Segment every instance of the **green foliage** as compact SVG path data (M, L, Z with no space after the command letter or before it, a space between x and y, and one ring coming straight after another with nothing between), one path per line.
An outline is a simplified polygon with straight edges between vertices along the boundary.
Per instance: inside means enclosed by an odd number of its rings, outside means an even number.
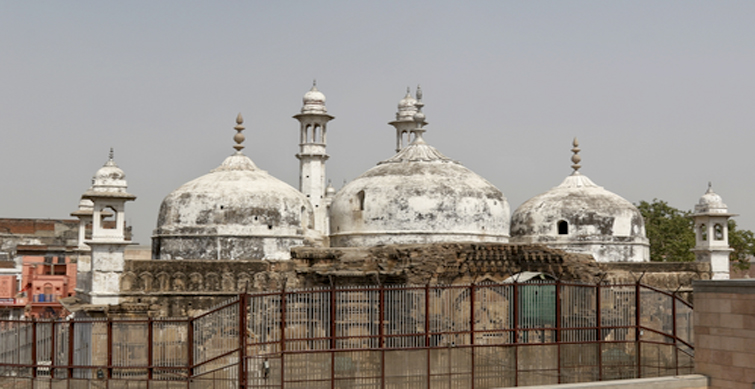
M749 230L738 230L734 220L728 220L728 228L729 246L735 250L730 254L730 259L735 267L741 270L747 270L750 266L749 260L751 256L755 255L755 234Z
M646 233L650 243L650 261L695 261L695 255L690 251L695 245L694 225L689 211L682 211L670 206L664 201L654 199L652 203L641 201L637 206L645 221Z

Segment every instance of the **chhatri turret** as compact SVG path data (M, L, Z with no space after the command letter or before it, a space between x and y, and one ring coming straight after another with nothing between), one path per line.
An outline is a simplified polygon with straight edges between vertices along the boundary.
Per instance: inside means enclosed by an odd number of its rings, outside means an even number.
M396 130L396 153L411 143L410 134L417 126L414 119L414 116L417 112L417 100L411 94L410 88L408 86L406 96L398 102L398 110L396 114L396 119L388 124L392 125ZM418 89L417 93L421 95L421 89ZM429 123L423 122L422 125L426 125Z
M324 94L317 89L315 81L313 86L303 97L303 106L300 113L292 116L300 122L300 151L296 155L300 162L299 190L308 198L314 210L314 229L323 235L327 235L329 230L327 207L324 200L326 185L326 179L325 163L329 157L326 152L327 123L335 117L328 114L325 104L326 99Z
M711 264L712 279L729 279L730 254L733 250L728 244L728 222L729 218L737 215L728 212L728 207L723 202L722 198L712 190L712 186L709 182L707 191L695 206L695 213L691 215L694 219L696 240L696 245L691 251L695 252L697 262L707 262Z
M111 147L108 161L97 171L92 180L92 186L81 198L92 201L92 211L91 215L92 229L91 239L85 242L91 249L91 259L89 273L84 268L76 270L81 273L77 280L82 279L83 285L78 285L84 301L96 305L118 304L120 300L119 280L125 265L125 247L132 243L126 239L125 230L125 203L137 199L134 195L127 192L127 183L125 173L116 165ZM112 214L115 219L114 224L106 224L103 219Z

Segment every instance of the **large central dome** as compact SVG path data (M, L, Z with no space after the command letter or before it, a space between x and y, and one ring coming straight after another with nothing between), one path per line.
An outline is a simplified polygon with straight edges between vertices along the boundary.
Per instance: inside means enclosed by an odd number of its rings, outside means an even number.
M220 166L209 173L183 185L167 196L162 203L153 240L153 257L161 259L290 259L290 247L304 244L304 231L312 227L313 213L310 203L303 194L259 168L239 150L227 158ZM243 136L239 132L237 142L243 141Z
M384 244L476 241L481 242L507 242L509 235L509 205L502 192L486 180L455 161L449 159L422 139L424 116L420 110L415 117L414 141L393 157L380 163L343 187L336 195L331 206L331 246L370 246ZM421 109L421 95L419 91L417 98Z

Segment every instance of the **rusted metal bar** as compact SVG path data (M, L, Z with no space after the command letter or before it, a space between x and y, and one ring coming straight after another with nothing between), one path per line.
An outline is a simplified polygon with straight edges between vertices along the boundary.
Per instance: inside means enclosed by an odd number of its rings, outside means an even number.
M239 380L238 387L241 389L245 389L247 386L247 367L246 358L247 320L247 297L246 293L242 293L239 297L238 304L238 325L239 345Z
M556 313L555 322L556 332L557 354L557 383L562 383L562 376L561 367L562 363L561 356L561 344L562 322L561 311L562 313L561 300L561 286L560 281L555 284L555 295Z
M55 357L56 341L56 327L54 321L48 321L50 328L50 356L49 354L50 362L49 374L51 379L54 377L55 367L57 362Z
M285 334L286 326L286 292L284 287L280 292L280 327L281 331L280 338L280 382L281 388L285 388L285 366L286 344L286 338Z
M69 331L68 338L68 362L69 367L66 375L69 379L73 378L73 370L70 366L74 365L74 340L75 342L74 333L74 327L75 321L68 321L69 328L68 326Z
M475 359L476 355L475 353L476 347L475 349L476 328L475 323L476 319L475 314L475 306L476 284L472 283L469 288L470 292L470 344L472 345L471 350L471 389L475 389ZM451 357L451 352L449 348L449 360ZM452 387L449 384L449 389ZM451 373L449 370L449 374Z
M189 378L194 377L194 323L195 319L189 319L187 322L187 359L188 371L187 371Z
M147 353L148 375L148 379L152 380L153 376L153 371L154 359L153 361L154 348L153 321L152 317L148 317L147 338Z
M37 357L37 323L36 319L32 315L31 326L31 353L30 357L31 359L30 364L32 367L32 377L35 378L37 377L37 369L36 365L37 365L36 361ZM17 349L20 350L20 344L21 338L19 335L18 340L18 345Z
M635 321L636 361L637 363L636 378L642 378L641 363L641 329L641 289L640 285L639 280L635 285ZM641 275L640 279L643 277Z
M425 284L425 347L427 348L426 357L426 366L427 370L426 374L427 380L427 388L431 389L431 363L430 359L431 357L429 340L430 340L429 334L430 330L429 318L430 314L429 303L429 284Z
M106 325L107 331L107 379L112 379L113 353L113 323L112 319L108 316Z
M381 350L381 389L385 389L386 384L385 369L385 325L385 288L381 283L379 290L379 347Z
M514 334L512 342L514 345L514 371L515 375L514 380L514 386L518 386L519 381L518 380L518 357L519 351L518 347L518 343L519 313L519 298L517 278L513 280L515 281L511 285L512 290L513 310L513 320Z
M331 389L335 389L335 353L337 341L336 338L336 332L337 328L336 324L337 310L336 304L337 304L335 284L331 284L330 299L330 345L331 353L330 368L330 377Z
M602 354L603 340L601 326L602 328L601 305L601 299L602 287L600 283L595 285L596 294L596 302L596 341L598 341L597 359L598 365L598 380L601 381L603 380L603 367Z

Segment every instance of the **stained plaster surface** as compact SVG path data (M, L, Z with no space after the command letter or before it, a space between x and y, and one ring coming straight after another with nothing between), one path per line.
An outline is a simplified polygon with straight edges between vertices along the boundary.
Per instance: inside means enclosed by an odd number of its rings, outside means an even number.
M512 215L511 228L512 242L521 243L543 243L572 252L591 252L598 262L640 262L649 260L649 243L645 233L644 219L638 209L627 200L595 184L587 177L576 172L569 176L558 186L525 202ZM558 221L566 221L568 225L568 234L559 234Z
M302 193L258 168L248 157L239 152L228 157L221 166L207 174L185 184L167 196L162 203L153 240L154 257L161 259L264 259L290 259L289 247L304 244L305 230L312 228L313 212L310 203Z
M419 138L402 150L395 156L380 163L343 187L336 195L331 206L331 246L369 246L385 244L449 242L508 242L510 207L502 192L486 180L460 164L446 157Z

